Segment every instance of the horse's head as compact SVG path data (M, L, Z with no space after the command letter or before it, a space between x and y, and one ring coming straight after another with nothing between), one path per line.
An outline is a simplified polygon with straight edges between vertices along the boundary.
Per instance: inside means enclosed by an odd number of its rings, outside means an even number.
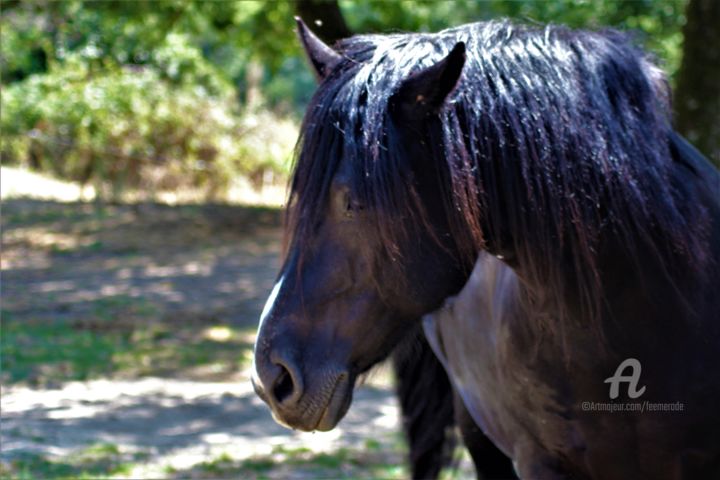
M386 357L421 316L440 305L444 298L460 289L468 273L451 236L440 179L447 173L432 165L432 120L460 78L465 58L464 45L460 42L445 58L427 46L421 53L435 57L421 69L408 70L392 89L379 71L366 72L360 58L343 57L321 42L299 22L300 38L322 82L305 119L299 155L294 174L290 202L288 252L277 282L262 313L255 350L253 382L257 393L268 403L278 421L301 430L332 430L349 408L356 377ZM362 75L376 76L360 81Z

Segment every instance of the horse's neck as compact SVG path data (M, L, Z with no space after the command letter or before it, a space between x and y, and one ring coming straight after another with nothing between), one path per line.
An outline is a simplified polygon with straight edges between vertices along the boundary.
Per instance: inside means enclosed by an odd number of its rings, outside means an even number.
M702 251L703 271L699 276L691 258L685 259L673 249L671 239L653 239L657 244L648 244L648 239L639 237L629 246L626 239L608 229L599 235L594 250L598 273L596 290L591 290L599 298L597 316L590 317L579 299L583 288L572 268L549 263L555 261L543 256L539 247L537 254L531 256L533 237L511 230L512 222L504 222L505 216L495 211L497 218L487 218L482 226L487 235L487 251L481 254L483 269L496 272L509 268L516 277L517 286L499 292L518 312L513 319L523 317L524 328L532 330L529 335L551 335L563 328L574 325L577 329L599 332L610 342L620 345L642 343L648 332L655 332L657 337L673 338L679 329L698 331L693 324L717 316L720 306L720 297L714 293L720 280L720 172L681 138L673 135L671 142L673 162L668 176L680 210L701 219L696 212L705 210L709 223L692 237L707 237L706 248L700 242L687 244L695 252ZM518 241L528 242L524 259L513 250ZM551 273L562 277L557 283L567 286L565 290L556 288ZM567 314L569 322L561 325L560 310ZM546 268L549 276L543 279L542 272ZM529 275L533 269L541 275ZM665 235L664 230L652 234ZM509 215L514 212L500 212Z
M699 331L696 324L710 318L714 309L716 317L720 307L720 300L708 298L709 285L720 283L720 268L714 267L714 279L696 277L678 268L670 269L661 259L648 252L641 252L637 258L630 258L621 248L608 241L598 255L600 299L598 310L592 318L582 306L572 288L563 295L540 281L533 281L523 274L524 264L516 259L511 268L502 260L492 256L495 270L509 270L515 278L512 287L497 285L499 295L512 313L499 320L512 324L514 334L525 337L526 344L544 348L550 343L561 349L569 348L571 357L604 354L610 349L621 355L640 354L646 346L650 352L671 349L674 342L692 331ZM720 259L720 242L717 242L714 263ZM564 281L567 285L576 279L569 271ZM570 318L560 318L561 311ZM531 339L540 339L534 345Z

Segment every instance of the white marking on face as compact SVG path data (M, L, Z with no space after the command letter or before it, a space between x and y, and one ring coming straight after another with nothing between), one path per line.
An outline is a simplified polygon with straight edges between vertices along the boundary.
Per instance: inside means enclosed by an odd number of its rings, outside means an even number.
M265 320L270 314L273 308L278 295L280 291L284 278L284 274L274 286L264 306L262 313L261 312L258 328L258 335L259 335L263 324ZM257 385L260 385L259 375L257 372L255 362L255 354L253 356L251 372L253 380ZM258 345L257 339L253 350L256 352Z
M264 306L263 310L261 314L258 328L258 332L259 332L265 320L269 315L273 308L284 279L284 274L274 286Z

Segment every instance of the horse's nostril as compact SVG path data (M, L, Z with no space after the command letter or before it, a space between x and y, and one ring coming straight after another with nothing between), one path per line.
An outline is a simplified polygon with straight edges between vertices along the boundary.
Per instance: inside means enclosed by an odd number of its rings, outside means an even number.
M304 384L300 367L294 360L287 350L281 349L272 350L267 356L259 356L256 362L258 379L260 383L260 388L256 388L261 396L274 410L279 407L286 409L292 409L304 394Z
M282 371L277 378L273 386L272 391L275 398L278 403L283 403L283 401L292 395L294 388L294 384L292 376L288 370L283 365L278 365Z

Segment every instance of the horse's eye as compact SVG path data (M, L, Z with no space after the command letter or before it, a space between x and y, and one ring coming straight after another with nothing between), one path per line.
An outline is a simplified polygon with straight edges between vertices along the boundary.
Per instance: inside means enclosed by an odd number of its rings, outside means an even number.
M352 197L347 191L343 197L344 213L346 216L351 217L356 213L362 210L363 208L361 204L352 198Z

